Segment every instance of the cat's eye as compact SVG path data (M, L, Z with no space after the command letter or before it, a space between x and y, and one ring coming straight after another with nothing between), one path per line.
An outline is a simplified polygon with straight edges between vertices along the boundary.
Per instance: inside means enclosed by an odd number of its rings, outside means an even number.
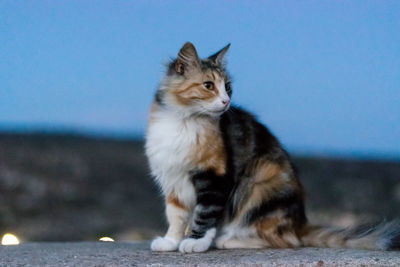
M203 85L206 89L211 90L215 89L214 88L214 83L210 81L207 81L203 83Z

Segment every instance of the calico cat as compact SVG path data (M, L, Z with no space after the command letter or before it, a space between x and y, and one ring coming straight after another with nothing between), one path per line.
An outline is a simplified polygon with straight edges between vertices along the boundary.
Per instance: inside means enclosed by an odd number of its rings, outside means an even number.
M230 104L232 92L230 77L225 68L224 57L230 45L228 45L206 59L200 59L194 46L188 42L180 50L176 59L168 65L166 74L157 90L150 111L145 147L152 174L165 195L166 211L169 227L165 236L156 238L151 244L152 251L171 251L178 250L185 253L206 251L214 244L218 249L241 248L261 248L265 247L284 248L307 246L356 248L378 250L400 249L400 223L395 222L369 227L360 227L353 229L340 229L309 225L304 210L304 195L303 188L287 153L270 131L246 111Z

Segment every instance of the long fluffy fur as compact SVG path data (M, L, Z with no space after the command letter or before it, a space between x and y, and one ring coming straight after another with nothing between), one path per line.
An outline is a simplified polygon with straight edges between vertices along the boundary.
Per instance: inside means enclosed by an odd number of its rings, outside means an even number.
M231 95L230 78L225 69L223 57L229 45L208 58L201 60L192 44L186 43L180 51L176 60L172 61L162 82L156 93L150 114L146 140L146 151L153 176L162 189L165 196L167 218L170 225L166 236L155 239L152 244L152 250L165 251L179 250L184 253L205 251L214 243L217 248L250 248L273 247L281 248L302 246L335 247L387 250L400 248L399 221L372 226L349 229L338 229L330 227L312 226L308 224L304 209L304 197L303 188L287 153L270 131L245 110L229 105ZM188 234L184 240L186 229Z

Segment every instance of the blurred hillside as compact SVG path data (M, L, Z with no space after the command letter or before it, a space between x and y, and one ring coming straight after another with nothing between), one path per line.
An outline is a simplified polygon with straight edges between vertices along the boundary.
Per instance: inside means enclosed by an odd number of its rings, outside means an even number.
M138 140L118 140L71 135L53 134L4 134L0 135L0 234L6 232L14 232L24 240L34 241L45 240L94 240L103 235L111 236L121 239L140 239L149 238L165 230L163 202L154 183L149 175L146 159L143 152L143 142ZM371 161L319 158L295 157L294 161L298 168L307 193L307 207L310 220L316 222L346 225L368 220L389 219L400 216L400 161Z

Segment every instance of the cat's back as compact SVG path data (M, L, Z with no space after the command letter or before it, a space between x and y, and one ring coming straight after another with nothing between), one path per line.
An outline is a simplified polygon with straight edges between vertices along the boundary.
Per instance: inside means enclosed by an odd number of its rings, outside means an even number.
M273 151L278 151L283 150L278 140L264 124L260 123L254 115L244 109L233 105L229 110L222 115L220 122L220 128L224 137L231 149L235 150L242 153L249 153L253 155L269 154Z

